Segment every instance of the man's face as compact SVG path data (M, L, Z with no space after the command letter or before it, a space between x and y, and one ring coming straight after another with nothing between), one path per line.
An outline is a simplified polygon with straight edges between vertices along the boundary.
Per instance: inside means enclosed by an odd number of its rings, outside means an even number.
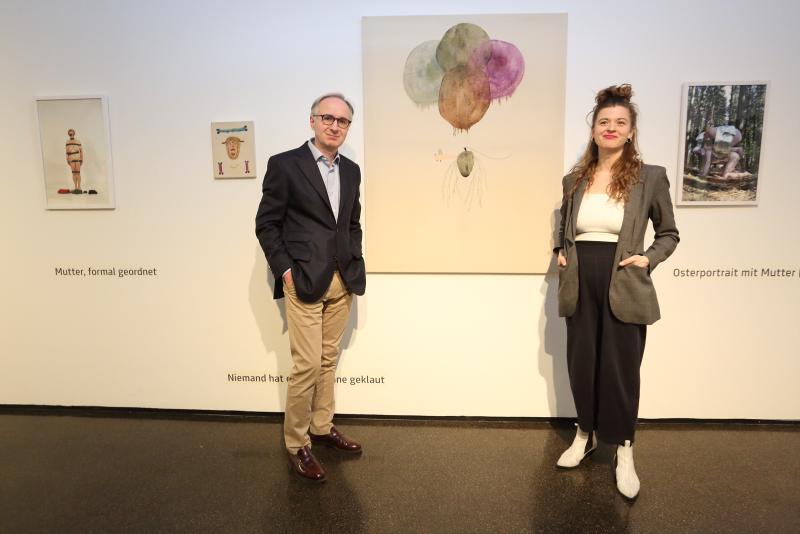
M339 127L336 120L330 125L324 125L320 116L312 116L309 123L314 131L315 144L318 148L335 153L344 142L348 133L348 129L344 129ZM342 117L351 119L352 117L350 110L346 103L340 99L335 97L329 97L320 102L314 115L332 115L337 118Z
M237 138L229 137L225 142L227 153L229 159L234 160L238 158L240 150L240 140Z

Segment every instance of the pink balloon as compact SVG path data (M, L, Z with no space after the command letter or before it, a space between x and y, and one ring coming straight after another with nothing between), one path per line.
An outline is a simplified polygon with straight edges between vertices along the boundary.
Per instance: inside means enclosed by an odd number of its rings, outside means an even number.
M498 40L492 40L480 44L474 51L470 60L470 68L475 69L482 69L485 73L489 80L491 99L494 100L512 95L524 76L525 66L524 58L518 48L511 43ZM488 53L490 57L488 62L484 61Z

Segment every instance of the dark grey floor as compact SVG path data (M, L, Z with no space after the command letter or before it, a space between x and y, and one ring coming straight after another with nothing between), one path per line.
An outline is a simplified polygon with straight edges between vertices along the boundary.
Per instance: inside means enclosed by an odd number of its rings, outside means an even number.
M298 532L449 532L506 532L757 533L800 532L800 427L783 425L640 424L634 453L642 487L638 501L628 504L615 490L612 471L613 448L605 446L576 470L558 471L553 464L574 432L568 423L516 422L467 422L340 419L337 427L364 443L365 453L361 458L344 457L323 447L314 450L328 472L328 481L318 486L291 475L280 441L279 417L189 419L10 414L0 414L0 533L183 532L201 533Z

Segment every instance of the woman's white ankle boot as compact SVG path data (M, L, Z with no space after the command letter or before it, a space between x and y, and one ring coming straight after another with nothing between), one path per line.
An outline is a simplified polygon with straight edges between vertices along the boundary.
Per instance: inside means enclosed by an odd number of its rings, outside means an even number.
M572 444L560 457L557 462L557 466L561 468L572 468L578 466L585 456L592 452L596 448L597 444L594 433L583 432L578 426L577 428L576 435Z
M630 441L626 440L623 445L618 445L615 461L615 475L617 488L622 495L629 499L636 498L640 490L640 482L635 470L632 451L632 447Z

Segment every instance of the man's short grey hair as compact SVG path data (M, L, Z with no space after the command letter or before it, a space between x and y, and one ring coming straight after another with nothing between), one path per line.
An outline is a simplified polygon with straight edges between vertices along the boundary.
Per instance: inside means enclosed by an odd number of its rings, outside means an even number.
M354 109L352 105L346 98L343 94L339 93L328 93L319 97L312 103L311 110L311 115L317 114L318 109L319 105L324 99L331 98L337 98L344 102L348 107L350 111L352 119L354 113Z

